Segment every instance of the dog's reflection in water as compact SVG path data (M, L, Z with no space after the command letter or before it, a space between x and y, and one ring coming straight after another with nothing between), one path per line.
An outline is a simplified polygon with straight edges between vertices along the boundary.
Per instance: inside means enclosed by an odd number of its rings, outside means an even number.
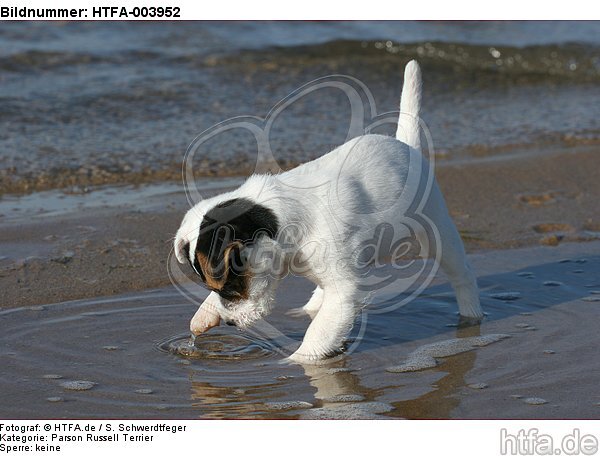
M476 355L476 350L472 350L460 354L444 358L443 363L434 369L448 374L433 384L433 390L416 398L392 403L394 409L388 414L391 416L412 419L446 419L452 417L452 413L460 404L460 391L466 387L467 383L465 378L474 366ZM478 324L457 329L456 339L480 336L481 332Z
M442 377L428 385L420 385L424 371L399 374L381 373L389 384L384 384L371 378L368 383L375 383L379 386L373 388L365 386L367 376L378 375L371 369L360 370L349 368L348 358L322 365L303 365L301 369L306 377L294 375L283 383L275 378L267 383L262 382L258 385L245 387L215 385L210 382L191 380L191 399L194 407L199 407L202 418L284 418L288 417L363 418L389 417L415 419L435 419L452 418L452 413L460 404L460 391L467 386L466 377L474 365L477 351L474 350L444 358L440 365L430 370L442 373ZM306 408L296 409L291 400L289 407L271 407L273 403L282 404L282 391L285 391L285 399L290 400L290 394L302 399ZM481 335L479 325L456 329L456 335L458 339ZM423 394L405 399L397 399L408 394L414 396L408 389L411 385L429 390ZM193 377L200 377L203 373L197 372ZM267 364L262 369L269 369ZM311 409L307 403L313 404Z

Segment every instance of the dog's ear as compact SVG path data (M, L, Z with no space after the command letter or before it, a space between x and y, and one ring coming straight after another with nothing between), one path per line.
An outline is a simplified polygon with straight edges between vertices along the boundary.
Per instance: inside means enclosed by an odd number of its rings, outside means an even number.
M226 268L225 274L227 279L229 274L244 275L247 267L245 255L245 245L240 241L233 241L224 249L224 261Z
M177 259L179 263L183 264L190 261L189 252L190 245L188 241L181 237L178 237L174 243L174 252Z
M246 257L248 249L247 245L239 241L234 241L227 246L224 252L224 262L225 268L223 284L219 292L220 296L231 301L235 301L241 299L247 299L249 295L249 287L251 276L249 271Z

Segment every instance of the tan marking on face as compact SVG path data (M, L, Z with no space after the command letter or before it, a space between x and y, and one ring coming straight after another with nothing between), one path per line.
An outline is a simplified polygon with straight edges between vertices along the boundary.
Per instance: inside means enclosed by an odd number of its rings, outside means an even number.
M203 253L197 252L196 256L205 278L206 283L209 287L213 289L220 290L225 282L225 277L216 278L214 270L208 258Z
M218 290L222 290L227 280L230 270L229 264L231 251L235 246L240 247L244 245L240 242L233 242L226 247L223 255L224 267L222 276L217 277L213 268L207 256L200 252L196 254L200 266L204 274L206 283L211 289Z
M253 276L251 273L247 272L243 275L244 284L242 288L239 299L247 300L249 297L249 288L250 280L251 282Z

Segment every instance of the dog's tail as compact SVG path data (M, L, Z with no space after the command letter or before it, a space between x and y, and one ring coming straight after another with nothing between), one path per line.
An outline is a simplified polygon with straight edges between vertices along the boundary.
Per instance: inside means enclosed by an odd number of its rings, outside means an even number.
M420 67L415 60L411 60L405 67L404 81L400 104L400 112L398 126L396 134L397 139L416 149L420 149L420 129L419 116L421 101L421 93L422 87Z

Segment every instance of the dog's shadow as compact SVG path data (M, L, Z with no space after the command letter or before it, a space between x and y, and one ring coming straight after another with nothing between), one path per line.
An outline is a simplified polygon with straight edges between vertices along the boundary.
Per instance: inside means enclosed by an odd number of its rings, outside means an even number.
M482 276L478 278L482 307L485 313L484 323L526 313L532 314L562 304L589 296L594 287L600 289L600 255L594 255L572 259L549 262L507 272ZM458 314L455 296L448 283L446 283L428 288L411 302L404 306L387 311L394 303L402 300L407 294L386 290L374 296L373 303L366 309L367 315L366 329L360 343L356 347L356 353L387 345L396 345L405 342L429 338L447 332L453 327L465 327ZM356 337L358 331L354 330L352 337Z
M361 335L361 329L358 324L352 335L352 351L347 359L324 366L304 366L304 372L315 389L315 398L326 406L328 399L351 394L359 394L367 400L374 401L383 394L384 388L368 388L361 384L362 373L346 368L346 361L362 357L411 342L447 335L447 339L477 336L482 334L480 325L461 325L454 295L448 283L429 287L411 303L396 309L381 312L404 298L406 294L385 290L374 297L372 305L366 309L367 315L366 327ZM487 275L478 278L483 309L486 315L483 323L531 313L531 321L535 321L535 313L591 295L590 290L600 289L600 256L594 255L567 260L557 260L507 272ZM444 360L438 368L447 374L436 382L435 388L416 398L394 403L395 409L389 414L408 418L447 418L460 400L454 393L461 387L467 386L465 378L474 365L477 351L470 351ZM310 286L299 282L299 278L293 278L291 286ZM403 359L397 359L395 364L399 364Z
M567 260L558 260L511 271L478 277L482 307L485 313L484 323L525 313L534 313L568 302L588 296L594 288L600 289L600 254ZM353 352L360 352L380 347L428 338L451 331L453 327L462 326L454 293L448 283L428 287L408 304L398 307L394 306L408 296L406 292L395 292L393 280L384 290L376 291L371 304L365 308L366 315L358 318L350 338L354 343ZM290 317L284 315L290 308L299 307L307 301L314 286L306 280L298 277L288 277L282 284L278 293L278 300L283 306L276 307L278 315L274 317L278 325L288 326L289 332L282 328L289 336L300 341L310 320L306 317L290 322ZM402 273L389 269L381 274L396 274L400 277ZM363 328L360 321L366 321Z

